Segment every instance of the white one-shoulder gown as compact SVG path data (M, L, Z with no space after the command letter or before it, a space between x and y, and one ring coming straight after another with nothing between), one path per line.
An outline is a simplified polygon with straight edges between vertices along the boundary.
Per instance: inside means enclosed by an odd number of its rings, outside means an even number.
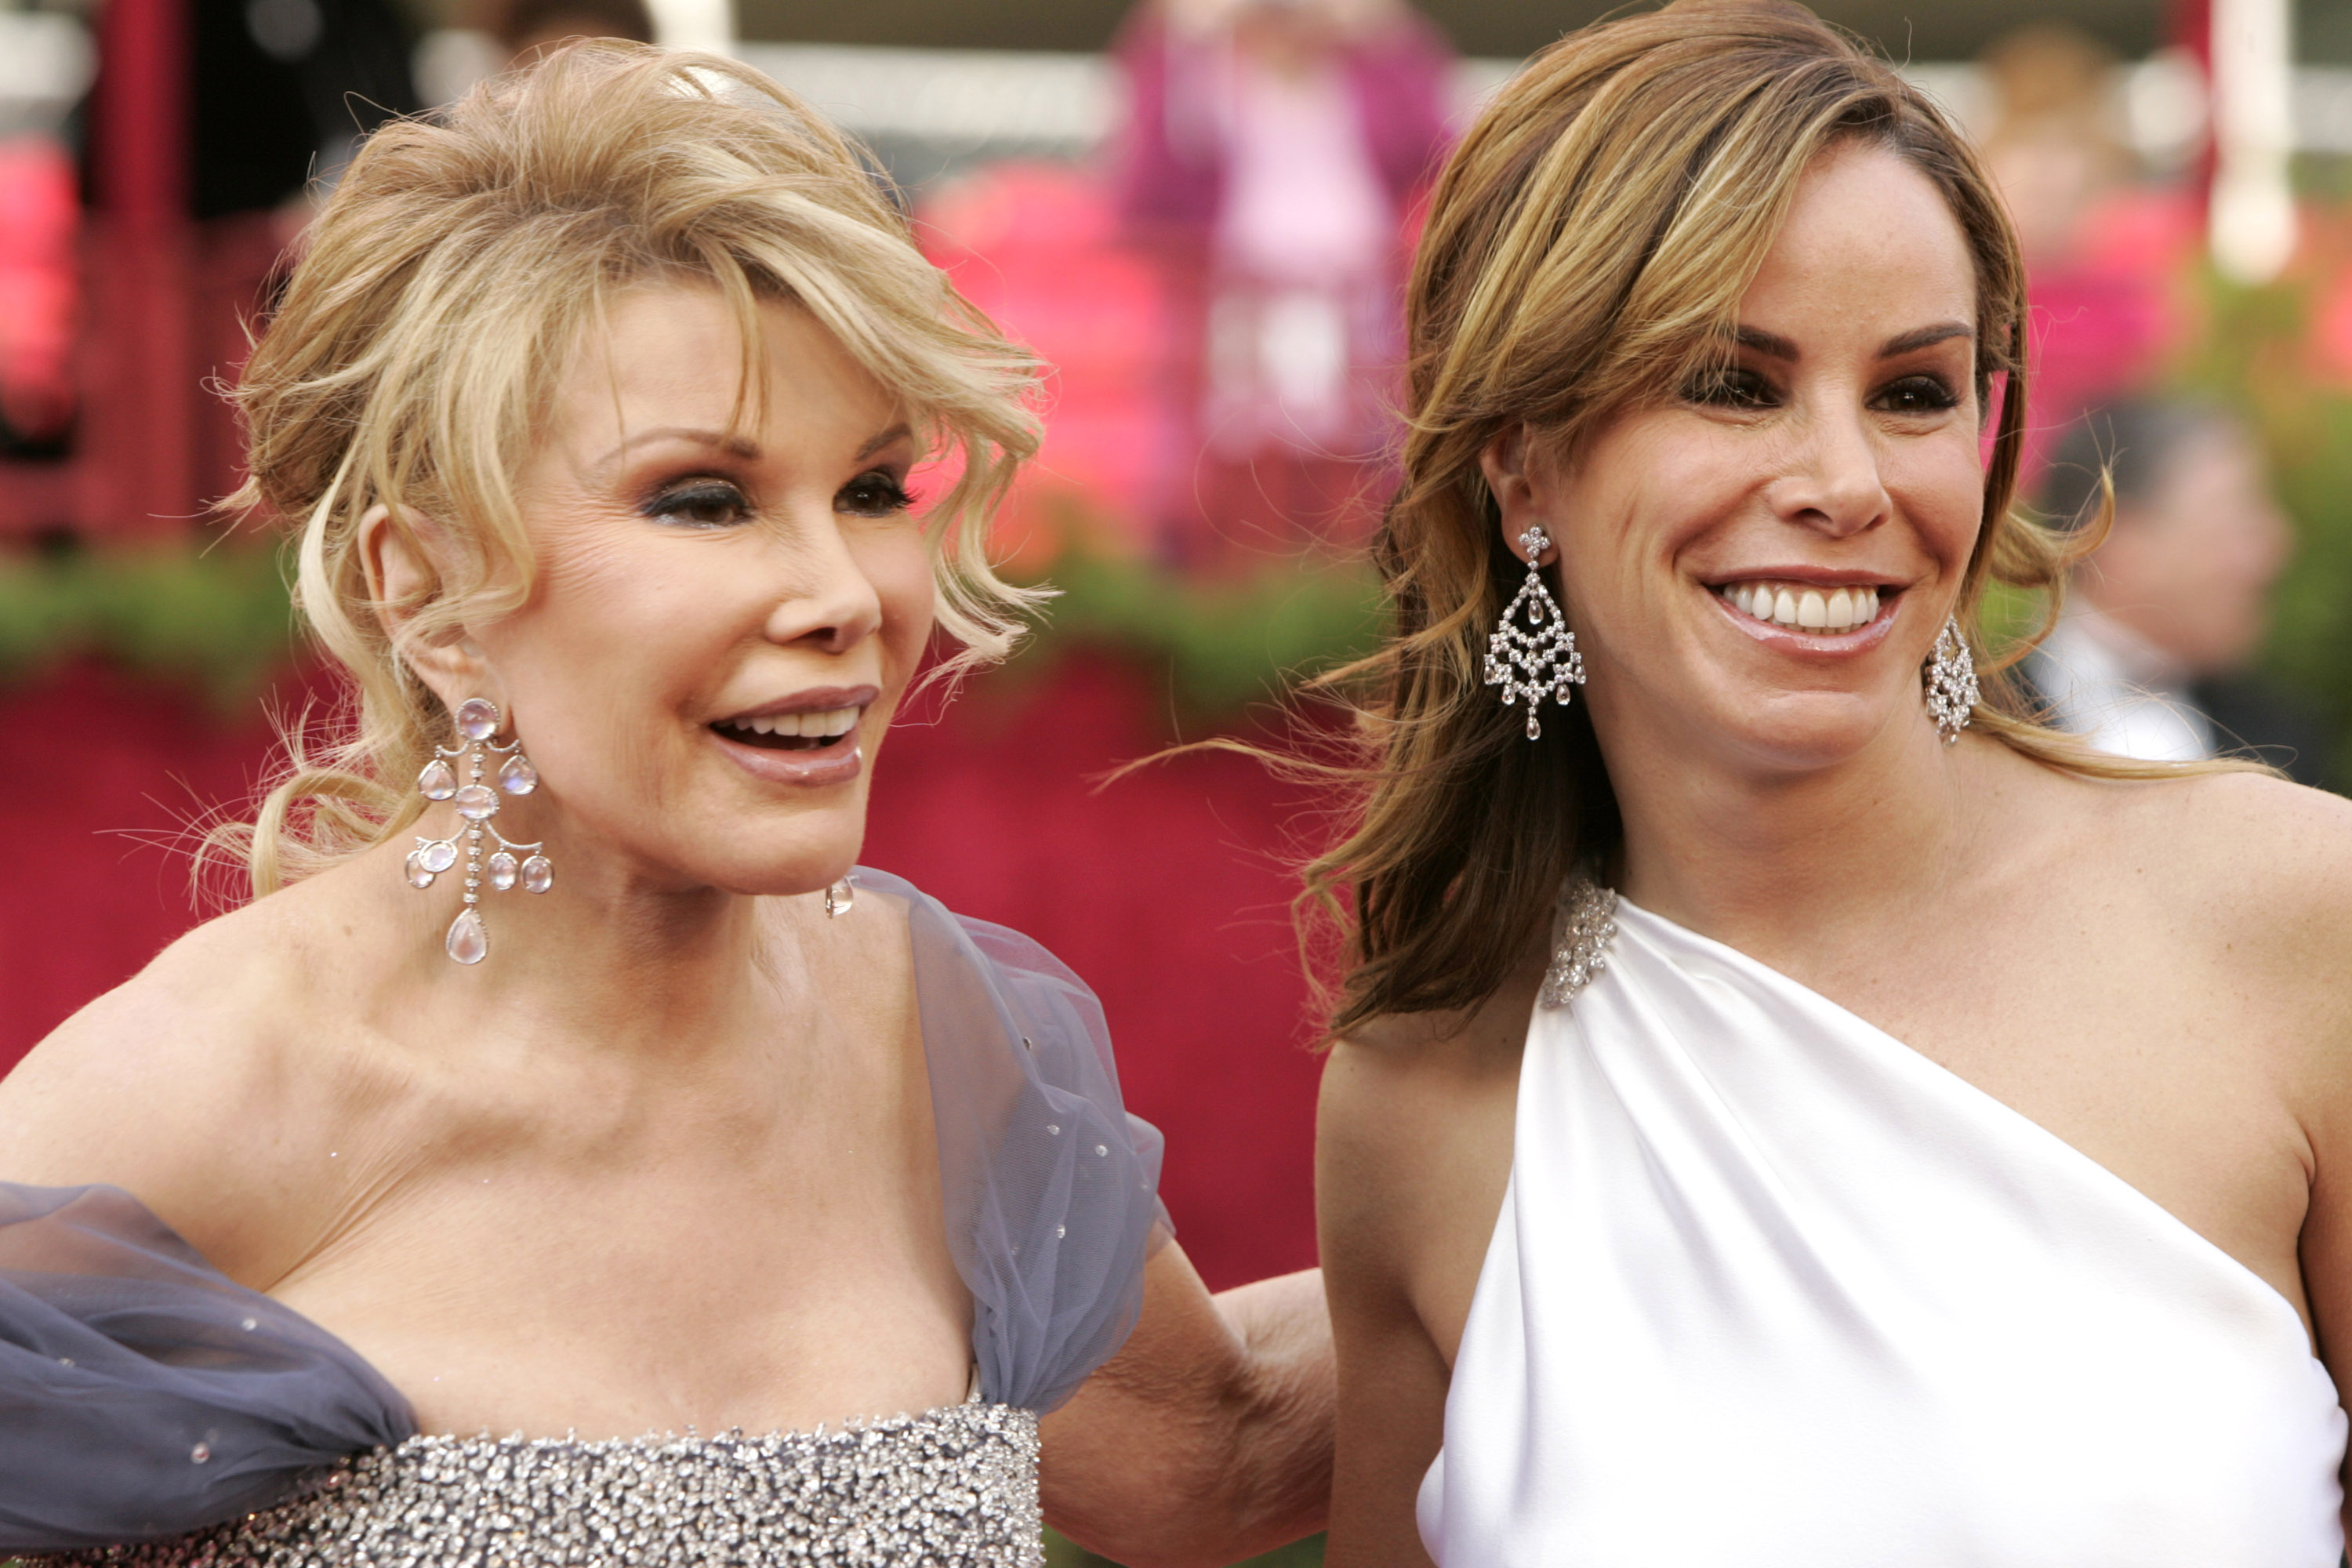
M1423 1542L1445 1568L2336 1568L2346 1417L2295 1311L2273 1289L2133 1187L2044 1129L1842 1008L1734 950L1622 902L1605 967L1569 1005L1536 1009L1520 1072L1513 1169L1452 1376L1442 1450L1418 1494Z

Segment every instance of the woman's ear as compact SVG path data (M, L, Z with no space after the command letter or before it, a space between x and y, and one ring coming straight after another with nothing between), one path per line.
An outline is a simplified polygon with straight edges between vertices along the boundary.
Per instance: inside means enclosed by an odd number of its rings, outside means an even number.
M444 544L438 530L413 512L404 515L405 527L395 525L390 508L381 502L366 510L357 524L358 553L365 574L373 613L402 660L451 708L467 697L488 689L488 670L479 648L458 629L425 640L413 636L409 623L431 590L445 580L444 564L436 547Z
M1534 523L1556 538L1558 530L1549 504L1551 499L1550 473L1525 424L1510 426L1496 436L1480 453L1481 472L1496 502L1501 532L1514 557L1520 554L1519 538ZM1548 563L1557 556L1556 545L1539 553L1538 563Z

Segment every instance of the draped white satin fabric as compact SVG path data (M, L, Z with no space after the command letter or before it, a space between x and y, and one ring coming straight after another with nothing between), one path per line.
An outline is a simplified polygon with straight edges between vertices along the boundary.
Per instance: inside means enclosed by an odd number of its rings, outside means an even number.
M2084 1153L1852 1014L1737 952L1622 901L1607 968L1566 1008L1536 1010L1521 1069L1513 1170L1453 1373L1442 1450L1418 1494L1421 1536L1442 1568L2336 1568L2346 1416L2294 1309L2273 1288Z

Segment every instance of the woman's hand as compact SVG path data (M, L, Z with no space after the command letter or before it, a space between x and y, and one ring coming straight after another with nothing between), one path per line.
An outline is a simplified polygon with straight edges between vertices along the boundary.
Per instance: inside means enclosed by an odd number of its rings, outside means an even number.
M1215 1568L1310 1533L1325 1525L1329 1493L1335 1392L1330 1328L1319 1270L1306 1270L1211 1296L1178 1245L1163 1246L1147 1266L1143 1314L1125 1347L1043 1425L1041 1494L1046 1521L1084 1546L1137 1568Z

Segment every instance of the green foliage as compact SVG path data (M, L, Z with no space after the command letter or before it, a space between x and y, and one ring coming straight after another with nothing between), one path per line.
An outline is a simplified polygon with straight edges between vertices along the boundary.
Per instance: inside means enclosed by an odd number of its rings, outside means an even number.
M136 554L64 553L0 563L0 681L23 680L66 658L95 656L134 672L193 685L225 706L241 703L259 692L291 658L295 645L289 594L274 552L225 546L201 554L173 549Z
M1015 670L1032 674L1076 651L1111 652L1164 671L1172 698L1187 717L1219 722L1280 691L1296 674L1366 652L1377 644L1381 618L1381 593L1369 574L1309 558L1269 566L1255 577L1204 584L1140 562L1072 548L1053 565L1049 575L1064 594L1054 601ZM247 703L288 664L297 647L292 612L278 559L268 551L223 547L205 552L70 553L0 563L0 683L26 679L64 659L94 656L137 673L191 683L226 708Z
M1245 579L1202 583L1135 561L1073 550L1055 562L1048 576L1063 595L1051 604L1029 657L1050 660L1074 648L1112 649L1164 671L1172 696L1188 715L1212 721L1234 717L1253 703L1278 696L1298 679L1373 651L1386 622L1381 589L1370 571L1312 556L1270 564Z

